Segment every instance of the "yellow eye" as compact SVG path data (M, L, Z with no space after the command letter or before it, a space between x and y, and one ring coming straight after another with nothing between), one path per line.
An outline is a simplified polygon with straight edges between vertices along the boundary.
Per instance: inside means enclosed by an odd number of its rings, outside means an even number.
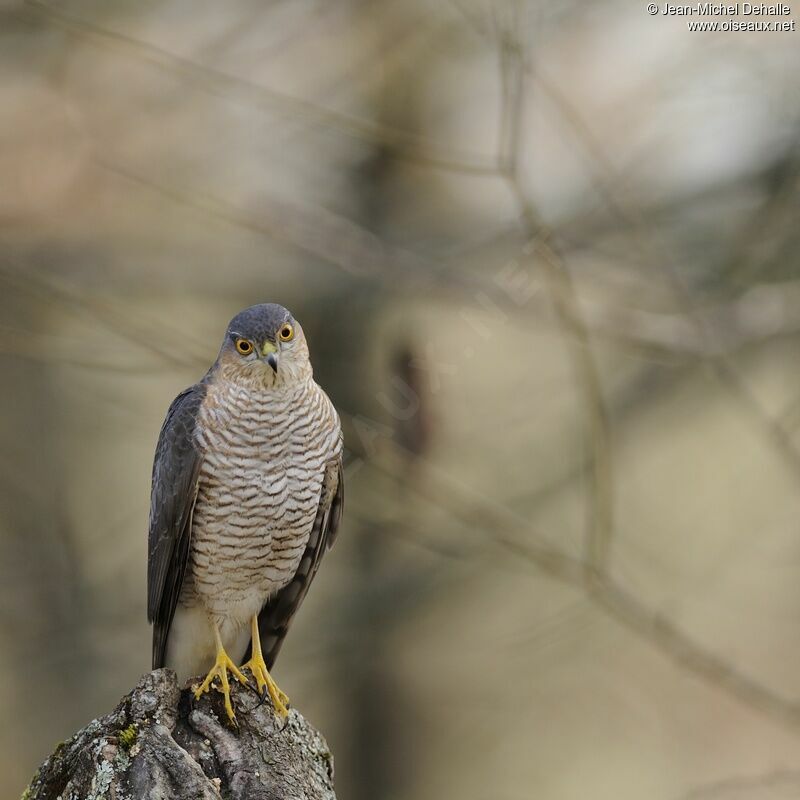
M235 342L236 350L242 355L248 355L253 352L253 346L251 342L247 340L242 338L238 338Z
M294 330L292 326L288 322L281 327L279 331L279 338L283 341L287 342L292 340L294 337Z

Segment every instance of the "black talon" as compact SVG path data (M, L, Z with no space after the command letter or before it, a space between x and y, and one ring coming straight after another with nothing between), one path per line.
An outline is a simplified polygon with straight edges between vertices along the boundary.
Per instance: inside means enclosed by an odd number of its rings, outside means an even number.
M265 701L268 694L268 688L266 685L259 695L259 701L254 708L259 708Z

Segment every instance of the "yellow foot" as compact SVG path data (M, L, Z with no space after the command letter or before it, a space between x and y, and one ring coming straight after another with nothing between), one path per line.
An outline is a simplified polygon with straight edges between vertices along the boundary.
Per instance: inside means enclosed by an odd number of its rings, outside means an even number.
M289 698L277 685L269 673L265 662L259 648L250 659L243 667L250 670L256 681L259 693L263 696L265 688L269 694L276 712L281 718L287 718L288 712Z
M224 696L225 708L230 721L235 722L235 714L231 703L230 690L227 673L228 669L240 683L247 685L247 679L228 656L224 649L220 647L217 653L216 661L203 682L195 692L195 699L199 699L201 695L209 690L214 679L219 677L221 686L220 691Z

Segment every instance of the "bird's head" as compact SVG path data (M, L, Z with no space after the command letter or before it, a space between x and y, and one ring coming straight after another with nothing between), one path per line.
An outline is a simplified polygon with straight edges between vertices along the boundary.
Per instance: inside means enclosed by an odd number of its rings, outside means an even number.
M268 303L251 306L235 316L228 325L217 362L224 375L229 379L275 386L281 385L288 386L311 377L312 372L306 340L301 326L287 309L277 304Z

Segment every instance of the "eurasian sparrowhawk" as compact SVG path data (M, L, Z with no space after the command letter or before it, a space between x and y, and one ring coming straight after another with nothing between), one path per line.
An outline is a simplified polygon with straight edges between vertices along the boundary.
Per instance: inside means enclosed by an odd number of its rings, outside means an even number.
M247 679L237 666L251 647L251 658L243 667L251 671L262 694L268 690L277 713L286 716L288 700L269 675L289 625L337 532L343 503L342 434L338 416L329 398L313 379L307 344L301 326L283 306L262 303L240 312L229 324L217 359L201 381L179 394L170 407L160 433L153 466L149 535L148 580L148 616L153 625L153 667L171 666L183 678L208 673L196 692L198 697L219 677L228 715L233 719L227 672L245 684Z

